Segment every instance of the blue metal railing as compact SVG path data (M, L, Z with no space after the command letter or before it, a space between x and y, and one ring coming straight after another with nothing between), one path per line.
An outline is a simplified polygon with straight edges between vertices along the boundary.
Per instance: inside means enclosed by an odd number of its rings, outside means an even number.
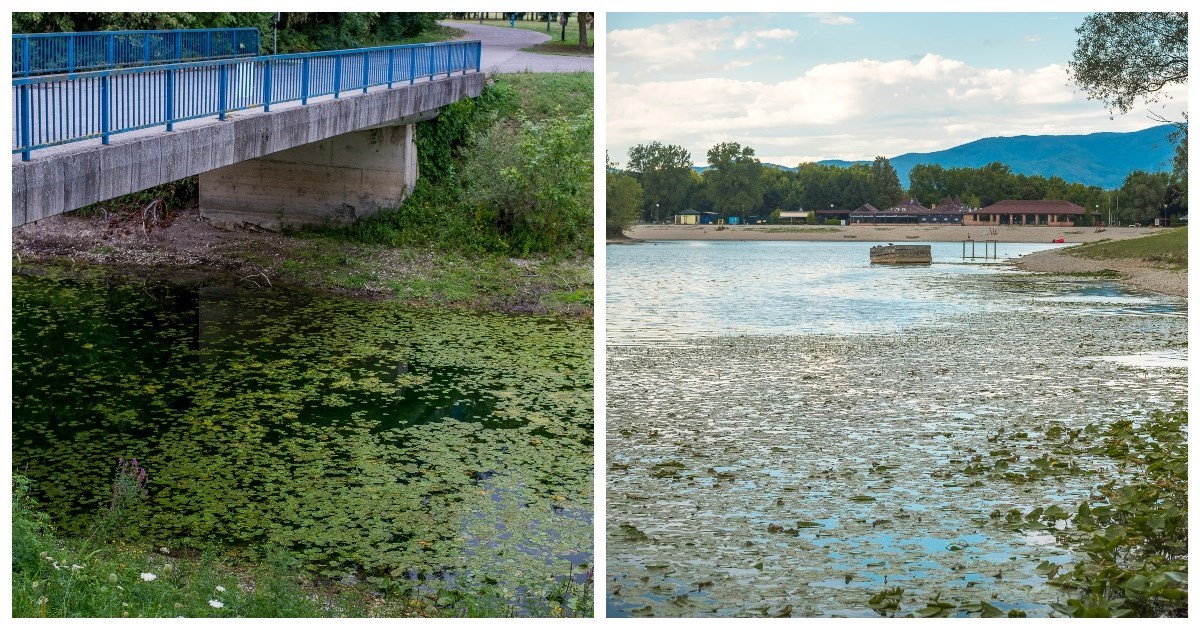
M14 77L59 73L68 73L122 67L241 57L256 57L260 54L258 28L229 28L155 31L108 31L77 33L12 34L12 72Z
M152 66L107 70L78 74L13 79L13 151L28 162L31 150L98 137L107 145L113 134L164 125L168 132L180 121L215 116L222 120L229 111L262 107L268 112L272 105L296 101L306 105L310 98L328 95L337 98L347 92L367 92L369 87L395 84L480 69L481 45L479 41L447 42Z

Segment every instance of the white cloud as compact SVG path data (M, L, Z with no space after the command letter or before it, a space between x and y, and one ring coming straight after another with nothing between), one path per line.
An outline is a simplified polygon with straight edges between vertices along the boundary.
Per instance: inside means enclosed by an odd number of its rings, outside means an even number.
M1131 115L1108 123L1107 112L1070 87L1064 66L1055 64L1028 71L971 66L961 61L930 54L918 60L863 60L817 65L801 75L774 83L726 78L696 78L635 84L609 74L607 139L616 159L631 145L657 140L686 147L698 164L704 163L706 150L717 142L732 140L753 147L763 160L794 166L800 159L869 159L875 156L938 150L987 136L1056 133L1088 133L1100 125L1118 132L1146 127L1146 117ZM1173 109L1186 109L1186 92L1168 103Z
M836 26L854 24L855 22L854 18L847 16L830 13L821 13L809 13L808 16L818 19L820 23L828 25L834 25Z
M697 20L683 20L641 28L610 31L607 36L607 61L610 68L630 72L635 76L649 76L665 73L699 73L704 71L744 67L752 64L754 60L731 62L719 53L765 47L771 41L792 41L800 34L796 31L782 28L750 30L742 29L737 18L724 17L719 19Z

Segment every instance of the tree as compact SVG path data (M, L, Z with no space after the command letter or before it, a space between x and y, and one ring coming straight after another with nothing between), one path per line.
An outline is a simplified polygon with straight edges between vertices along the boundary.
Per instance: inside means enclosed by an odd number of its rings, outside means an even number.
M872 198L870 202L877 208L889 208L900 202L904 195L897 173L886 157L877 155L871 167L870 183L872 190Z
M761 203L762 197L761 163L754 155L754 150L734 142L718 143L707 151L707 155L710 168L704 172L704 179L710 184L709 195L714 205L724 217L736 215L741 216Z
M1185 85L1188 77L1188 17L1186 12L1148 13L1127 12L1123 13L1099 13L1088 16L1076 31L1080 35L1069 69L1074 80L1091 99L1103 101L1112 111L1127 113L1139 100L1149 105L1160 101L1165 88L1175 85ZM1176 145L1174 189L1183 194L1174 200L1186 208L1186 174L1187 113L1183 112L1180 120L1171 120L1156 112L1151 117L1175 125L1176 129L1171 138Z
M1149 173L1142 171L1135 171L1127 176L1120 189L1121 216L1131 222L1145 224L1162 215L1167 204L1168 175L1164 173Z
M664 216L670 216L683 209L692 185L692 160L689 152L677 145L664 145L657 140L647 145L639 144L629 149L627 166L628 170L638 173L643 192L644 217L648 220L659 220Z
M642 207L643 190L640 184L631 176L610 169L606 174L606 224L608 236L619 236L623 230L629 228L636 222Z
M587 35L588 25L591 20L593 13L587 12L579 12L577 15L577 19L579 31L579 50L586 51L588 47L587 41Z
M1069 69L1073 79L1090 99L1103 101L1112 110L1126 114L1139 99L1147 104L1159 102L1164 87L1186 84L1188 71L1188 18L1186 12L1157 13L1122 12L1118 13L1098 13L1088 16L1076 31L1079 36Z

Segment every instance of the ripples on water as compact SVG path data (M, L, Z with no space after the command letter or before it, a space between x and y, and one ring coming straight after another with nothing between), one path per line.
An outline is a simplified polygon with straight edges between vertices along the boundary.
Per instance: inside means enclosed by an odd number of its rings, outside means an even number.
M1024 431L1035 437L1056 426L1070 428L1169 407L1186 396L1186 300L1128 293L1113 283L1014 272L1009 265L961 265L959 243L933 244L935 264L921 267L870 267L867 243L661 243L607 248L608 606L609 615L734 615L875 616L865 601L885 586L904 586L907 599L985 600L1044 616L1060 594L1032 570L1041 560L1069 560L1050 535L1031 536L995 526L987 514L1056 503L1067 507L1086 497L1097 478L1066 477L1033 484L964 484L960 471L973 454L987 454L996 435ZM1045 248L1040 245L1001 245L1001 258ZM1019 454L1026 462L1039 454L1032 448Z

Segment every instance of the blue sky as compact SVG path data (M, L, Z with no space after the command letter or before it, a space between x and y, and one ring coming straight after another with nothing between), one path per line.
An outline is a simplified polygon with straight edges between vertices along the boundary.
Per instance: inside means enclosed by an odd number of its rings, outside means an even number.
M623 164L627 147L656 140L686 147L697 164L704 164L707 149L718 142L734 141L751 146L762 160L792 166L800 162L830 158L861 159L943 149L983 137L1128 131L1152 126L1144 106L1112 121L1102 103L1090 101L1071 84L1066 71L1084 13L790 13L746 14L614 13L607 13L607 132L610 157ZM1161 112L1176 120L1187 105L1186 90L1180 90Z

